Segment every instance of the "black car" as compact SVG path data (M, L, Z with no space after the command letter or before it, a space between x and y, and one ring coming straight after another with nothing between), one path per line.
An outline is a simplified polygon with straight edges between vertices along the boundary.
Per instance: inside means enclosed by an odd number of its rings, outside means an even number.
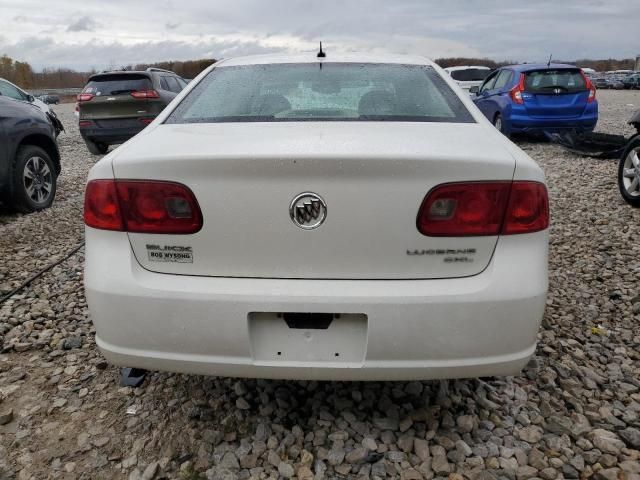
M51 104L55 104L55 105L59 104L60 100L59 96L50 94L48 95L41 95L39 98L41 101L49 105Z
M622 80L625 89L640 89L640 73L636 73L629 75Z
M145 71L126 71L108 72L92 75L81 93L77 97L79 109L79 130L91 154L105 154L109 145L123 143L144 129L173 99L188 84L181 77L170 71L156 68L150 68Z
M43 209L51 205L55 197L57 181L61 168L61 161L56 139L56 133L49 117L38 108L28 103L17 101L0 95L0 201L14 210L25 213Z

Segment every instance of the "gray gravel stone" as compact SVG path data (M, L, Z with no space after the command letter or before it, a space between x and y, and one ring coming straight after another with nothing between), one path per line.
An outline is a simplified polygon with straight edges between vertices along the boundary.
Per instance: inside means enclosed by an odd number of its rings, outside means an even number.
M14 417L13 409L9 408L4 410L0 411L0 425L5 425L12 421Z
M616 454L620 453L620 450L625 447L625 444L617 437L615 433L601 429L597 429L589 432L589 438L598 449L606 453Z
M357 464L363 462L367 458L368 454L368 450L362 447L357 447L346 454L345 461L350 464Z
M381 430L387 430L394 431L398 430L399 424L398 419L394 418L383 418L379 417L373 419L373 425L377 428Z
M636 449L640 449L640 429L629 427L619 432L618 432L620 437L624 440L629 447ZM1 425L1 419L0 422Z
M295 475L295 471L292 465L288 463L284 462L280 462L278 466L278 472L282 477L286 478L290 478L294 476Z
M526 442L532 444L538 443L542 438L544 433L542 429L538 426L529 426L518 431L518 435L521 440Z

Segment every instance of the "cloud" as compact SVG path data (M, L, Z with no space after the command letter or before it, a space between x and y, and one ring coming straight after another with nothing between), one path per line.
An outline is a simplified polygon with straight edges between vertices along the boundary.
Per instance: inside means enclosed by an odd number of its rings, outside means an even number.
M356 51L418 54L433 58L448 56L476 56L517 61L543 61L552 53L555 58L567 60L582 58L630 58L637 54L637 46L624 35L612 35L611 32L634 32L640 17L640 3L635 0L535 0L512 0L507 4L500 0L460 0L453 2L430 0L268 0L191 0L179 3L172 0L111 0L107 9L103 0L83 0L82 17L70 23L69 18L76 18L77 0L29 0L29 12L24 5L24 0L3 0L0 31L6 40L0 40L0 55L5 52L30 63L36 68L49 67L85 68L172 59L180 60L204 57L224 57L265 52L312 52L321 39L329 52Z
M252 41L204 39L200 41L192 42L172 41L168 40L141 42L126 44L114 41L107 42L98 38L91 38L81 43L59 42L54 37L39 36L25 38L14 44L3 44L3 38L0 36L0 52L5 52L13 58L28 58L30 63L37 68L51 64L51 59L55 59L55 66L83 70L94 69L98 70L132 64L153 62L167 60L182 60L208 58L218 58L259 53L271 53L279 50ZM82 57L77 55L81 49Z
M67 32L93 31L96 28L97 24L91 17L87 16L82 16L72 23L67 27Z

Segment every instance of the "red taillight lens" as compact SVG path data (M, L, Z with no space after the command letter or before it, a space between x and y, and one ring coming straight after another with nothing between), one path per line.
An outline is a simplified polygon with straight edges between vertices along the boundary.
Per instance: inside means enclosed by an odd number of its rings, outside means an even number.
M589 94L587 100L588 103L592 103L596 98L596 89L595 87L590 80L584 73L585 72L581 72L581 74L585 82L585 85L589 92Z
M94 97L94 95L92 94L86 93L82 93L77 95L77 101L80 102L84 102L92 100Z
M548 228L549 218L547 192L544 185L536 182L470 182L446 184L436 187L425 197L417 216L417 228L423 234L429 236L490 236L504 234L530 233Z
M88 127L93 125L93 121L89 120L80 120L79 123L79 127Z
M510 182L457 183L447 184L436 187L425 197L419 212L417 222L418 230L423 234L429 236L476 236L495 235L499 234L509 193Z
M153 122L154 119L152 118L141 118L139 119L140 123L147 125Z
M519 83L514 87L510 91L510 96L514 103L519 104L524 104L524 100L522 94L525 89L525 74L521 72Z
M546 187L542 183L535 182L515 181L512 185L502 233L506 235L512 234L531 233L546 229L549 225L549 214L548 195Z
M88 183L85 193L84 210L84 218L85 224L91 227L100 229L121 231L125 230L120 209L115 182L111 180L93 180Z
M85 222L88 226L99 229L116 230L138 233L190 234L200 230L202 226L202 217L200 208L192 192L185 185L169 182L138 180L96 180L89 182L85 196ZM109 202L101 200L109 188Z
M139 99L153 99L160 98L160 97L157 91L153 90L147 90L145 91L137 91L131 92L131 96L134 98Z

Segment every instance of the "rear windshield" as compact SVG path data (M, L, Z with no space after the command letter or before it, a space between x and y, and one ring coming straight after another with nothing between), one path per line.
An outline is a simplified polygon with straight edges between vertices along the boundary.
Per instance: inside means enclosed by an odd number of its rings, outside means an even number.
M273 64L215 68L191 91L169 117L166 123L181 123L311 121L411 121L434 122L473 122L470 113L438 73L430 67L415 65L347 63L312 63L308 64Z
M538 93L564 93L582 91L587 90L585 79L579 70L570 70L564 69L562 70L546 70L527 72L525 80L525 90L529 92Z
M450 74L453 79L457 81L484 81L491 72L491 70L485 69L467 69L463 70L459 70L451 71Z
M148 77L143 75L127 74L125 75L119 74L113 75L105 75L91 79L85 87L82 93L90 93L96 96L105 95L112 95L129 94L134 91L143 91L152 89L152 84Z

